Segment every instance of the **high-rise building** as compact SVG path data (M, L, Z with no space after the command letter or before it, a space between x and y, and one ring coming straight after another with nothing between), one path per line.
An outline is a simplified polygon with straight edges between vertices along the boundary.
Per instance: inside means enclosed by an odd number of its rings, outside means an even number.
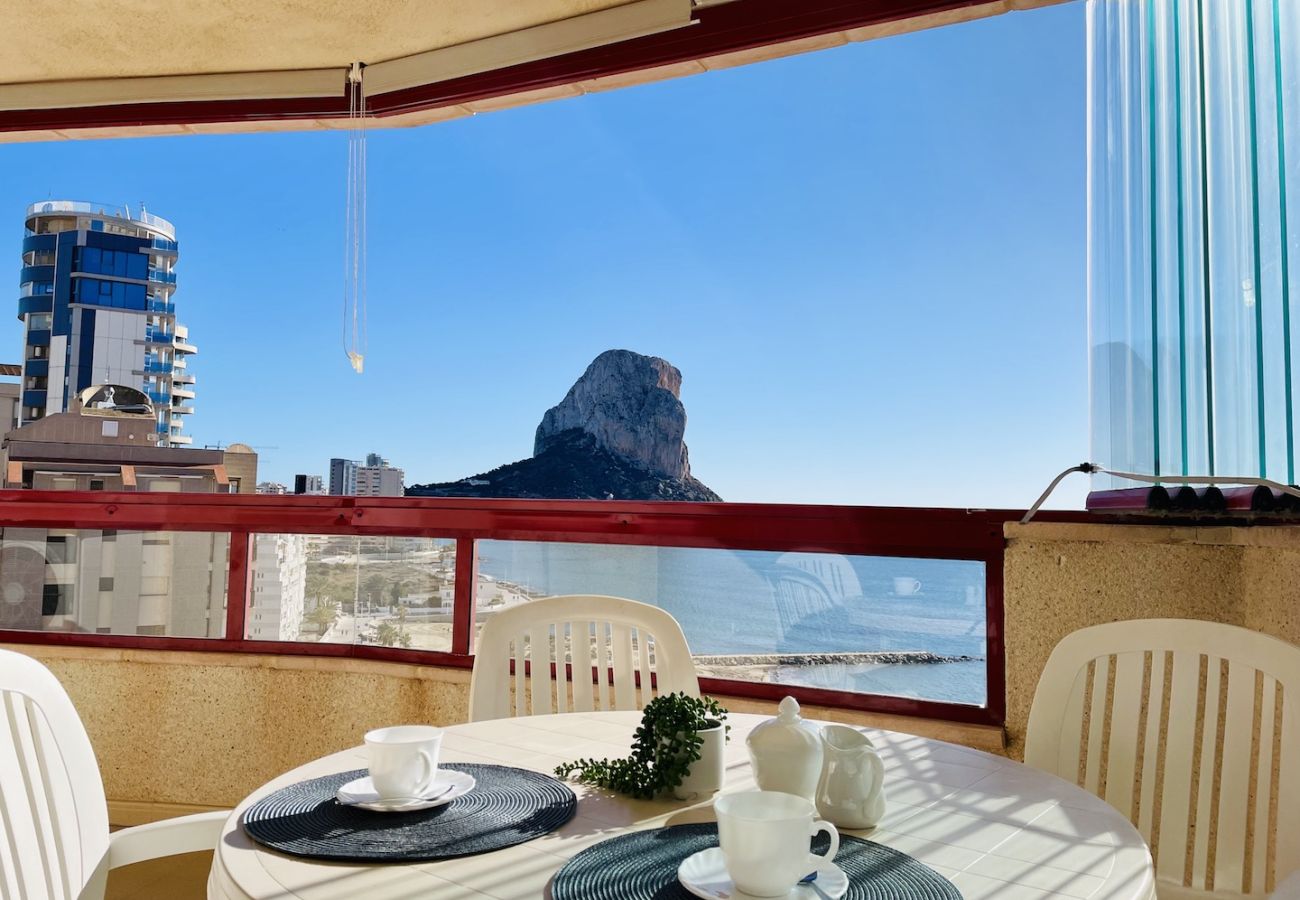
M252 640L299 641L305 605L306 555L306 536L301 534L277 534L261 533L254 536L253 584L246 619L246 636Z
M293 493L297 495L322 495L326 493L324 482L320 475L302 474L295 474Z
M402 469L389 466L385 460L383 465L375 466L361 466L356 471L356 496L404 496L404 473Z
M356 495L356 490L358 465L356 461L340 458L331 458L329 469L329 495Z
M76 397L89 386L101 384L122 385L143 391L149 398L154 412L158 446L189 445L193 438L181 433L184 417L193 412L194 377L186 371L186 359L197 352L184 327L176 323L174 303L178 249L173 224L141 209L133 213L130 208L71 201L43 201L28 207L25 220L18 314L25 331L20 424L70 410Z

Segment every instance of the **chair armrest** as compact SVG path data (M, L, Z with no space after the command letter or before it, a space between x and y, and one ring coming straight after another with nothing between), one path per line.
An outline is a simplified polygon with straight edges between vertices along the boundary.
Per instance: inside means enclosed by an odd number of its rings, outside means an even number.
M185 853L216 849L224 825L230 814L230 810L219 810L162 820L119 830L110 835L108 855L108 868L115 868L147 860Z

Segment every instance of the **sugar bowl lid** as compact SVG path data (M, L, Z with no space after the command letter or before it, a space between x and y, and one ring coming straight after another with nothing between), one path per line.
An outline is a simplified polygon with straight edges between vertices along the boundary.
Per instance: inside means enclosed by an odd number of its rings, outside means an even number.
M752 748L760 750L769 749L786 751L806 746L820 749L821 743L819 727L801 718L799 705L796 699L787 695L779 704L777 717L762 722L753 729L747 738L747 742Z

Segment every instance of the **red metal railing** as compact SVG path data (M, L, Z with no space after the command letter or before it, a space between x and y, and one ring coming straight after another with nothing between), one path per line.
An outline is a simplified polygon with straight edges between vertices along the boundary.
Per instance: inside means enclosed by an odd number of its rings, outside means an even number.
M476 539L806 552L982 561L986 573L987 706L978 706L787 685L709 678L701 680L702 689L713 694L771 699L791 694L804 703L999 725L1005 716L1003 629L1003 524L1022 515L1019 511L816 506L755 504L323 497L30 491L0 491L0 527L230 532L226 631L222 639L0 630L0 642L353 657L470 667L477 563ZM456 554L451 652L412 650L369 645L246 640L244 626L249 593L250 533L287 533L455 538ZM1073 519L1079 514L1042 514L1043 519Z

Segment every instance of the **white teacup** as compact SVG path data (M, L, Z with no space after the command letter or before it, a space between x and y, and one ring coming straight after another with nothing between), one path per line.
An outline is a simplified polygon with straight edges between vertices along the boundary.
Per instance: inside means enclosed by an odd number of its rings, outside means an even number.
M756 897L783 897L805 876L816 869L824 858L810 852L809 843L811 837L822 831L830 834L831 842L825 859L833 859L839 849L839 835L834 825L815 817L816 810L811 802L799 796L773 791L749 791L718 796L714 803L721 848L729 875L739 890Z
M896 595L903 596L913 595L919 592L922 586L921 582L915 578L905 577L896 577L893 579L894 591Z
M368 753L371 780L378 795L385 800L423 797L435 782L443 730L432 726L406 725L376 729L366 733L364 738Z

